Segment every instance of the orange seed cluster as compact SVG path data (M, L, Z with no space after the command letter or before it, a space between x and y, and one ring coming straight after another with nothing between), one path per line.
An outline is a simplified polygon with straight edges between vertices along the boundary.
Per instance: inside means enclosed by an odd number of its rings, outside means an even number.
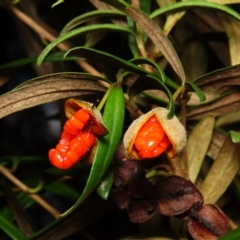
M55 149L51 149L49 152L49 158L51 163L55 166L61 169L65 169L69 168L79 161L95 143L96 139L94 135L86 126L89 123L91 115L84 109L80 109L65 123L63 132L61 136L60 140Z
M148 121L142 126L135 139L134 144L134 145L138 152L139 157L143 159L146 158L154 158L162 154L171 143L155 115L151 117L150 117Z

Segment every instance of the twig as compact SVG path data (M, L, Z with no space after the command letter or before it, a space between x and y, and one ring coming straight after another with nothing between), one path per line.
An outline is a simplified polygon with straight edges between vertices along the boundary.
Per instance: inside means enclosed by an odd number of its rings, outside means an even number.
M14 15L28 26L37 33L40 37L41 38L46 40L50 42L54 41L57 38L54 36L36 22L31 18L21 11L15 7L11 5L7 5L7 9L9 9ZM76 61L81 68L87 72L97 76L101 76L102 78L102 74L100 72L85 61L81 61L79 60L77 61ZM65 51L69 50L70 46L69 44L65 43L61 43L57 46L60 50ZM101 83L107 87L108 87L108 84L104 82L105 83Z
M29 195L29 197L31 197L33 199L46 210L54 217L57 219L60 215L61 213L49 204L43 199L38 195L36 194L31 194L30 195L28 191L30 189L22 182L13 175L12 174L8 169L2 166L0 166L0 172L14 184L18 187L23 191L29 194Z

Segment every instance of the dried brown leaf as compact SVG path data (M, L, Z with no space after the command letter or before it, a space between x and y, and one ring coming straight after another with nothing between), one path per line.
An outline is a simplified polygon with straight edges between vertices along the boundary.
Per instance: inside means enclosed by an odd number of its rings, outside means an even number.
M0 96L0 118L1 118L15 112L41 104L69 97L84 95L94 93L103 92L107 90L96 81L91 80L91 77L88 78L86 75L76 74L70 79L64 77L64 75L58 74L54 75L50 75L47 77L41 77L25 83L21 85L17 88L12 91Z
M197 79L195 82L201 89L205 89L213 90L217 88L215 87L226 86L240 85L240 77L239 79L240 73L240 65L236 65L230 67L218 70L203 76Z
M187 115L187 119L190 120L197 120L202 118L208 115L219 116L221 116L232 112L239 111L240 109L240 92L233 92L216 100L211 103L193 108L189 109Z
M212 138L212 136L215 120L213 116L207 116L207 117L201 120L193 130L190 135L186 146L188 162L189 162L188 167L189 179L193 182L195 182L197 178L199 172L203 161L205 157Z
M239 144L233 143L231 139L231 135L229 133L222 147L219 152L217 157L209 171L201 187L201 191L204 197L205 204L210 203L214 204L221 196L226 190L234 178L238 171L240 166L239 156L240 152Z
M126 9L126 13L141 27L148 36L160 50L172 67L181 80L184 85L185 79L185 74L183 68L179 59L175 51L167 37L164 34L160 27L152 20L146 15L138 9L137 9L133 7L127 7Z

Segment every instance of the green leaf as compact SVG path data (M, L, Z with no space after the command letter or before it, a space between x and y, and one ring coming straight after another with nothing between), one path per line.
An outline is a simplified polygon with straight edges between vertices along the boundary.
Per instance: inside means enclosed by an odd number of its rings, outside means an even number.
M145 14L149 15L151 12L151 8L152 2L150 1L142 0L138 1L140 2L140 8Z
M140 64L147 64L157 69L161 78L162 81L168 85L176 89L180 88L179 87L179 85L168 78L166 76L164 72L157 63L147 58L141 57L138 57L134 58L128 61L137 65Z
M229 15L238 20L240 20L240 16L237 12L226 6L220 4L202 1L187 1L185 2L180 2L169 5L156 10L150 14L149 18L154 18L162 14L169 14L175 12L183 11L188 9L201 8L209 8L211 9L220 11L225 13Z
M135 20L135 21L159 49L172 67L173 69L181 80L183 85L185 83L186 77L180 60L177 55L177 54L168 38L166 37L161 29L154 21L141 11L140 10L133 7L128 7L127 6L126 11L129 16Z
M102 180L100 184L97 188L96 190L98 194L102 199L107 200L111 189L114 177L113 173L112 171L108 171L106 175Z
M0 215L0 225L2 230L10 237L11 237L12 240L28 240L28 237L23 234L12 222L12 221L9 220L4 217L5 216Z
M96 18L103 17L111 18L114 17L126 17L126 14L123 12L116 10L94 10L81 15L73 19L65 25L60 34L61 35L65 34L65 33L74 28L78 26L83 23Z
M93 61L102 62L111 66L124 69L131 72L138 74L149 74L151 73L147 71L142 68L141 68L136 65L125 60L108 53L90 48L82 47L78 47L71 49L65 54L68 56L76 56L84 58Z
M196 93L198 97L200 102L202 102L206 100L206 96L205 95L201 90L195 83L191 82L187 82L185 83L191 86L191 87Z
M64 0L56 0L58 1L53 4L52 5L51 7L53 8L58 5L64 2Z
M39 56L37 62L38 65L42 65L41 64L50 51L55 47L61 43L67 40L77 36L98 31L115 31L129 33L130 33L134 35L136 34L133 32L128 28L124 27L114 24L96 24L94 25L84 26L80 28L75 29L71 31L70 31L56 39L47 46L42 52Z
M124 11L126 6L129 6L129 4L123 0L116 0L118 1L114 0L99 0L113 6L114 7L123 11Z
M225 235L219 238L218 240L239 240L240 238L240 227L239 227L235 229L230 231Z
M103 120L104 124L109 131L109 134L99 139L98 142L93 164L85 187L82 194L74 205L66 212L61 216L65 216L71 212L87 198L90 194L98 185L101 181L108 169L120 140L121 139L124 119L124 97L122 89L120 86L116 86L111 89L110 94L107 99L105 107L103 116Z
M80 193L73 188L69 185L64 182L60 181L54 181L43 188L53 193L68 199L74 201L76 201L79 197Z
M234 131L230 131L232 141L235 143L240 143L240 134Z
M13 61L10 62L0 66L0 70L6 69L9 68L24 66L30 64L36 63L38 57L33 57L29 58L25 58ZM63 51L59 52L53 53L49 55L45 58L43 62L57 62L68 61L81 60L77 57L66 57L65 54L67 52L61 52Z

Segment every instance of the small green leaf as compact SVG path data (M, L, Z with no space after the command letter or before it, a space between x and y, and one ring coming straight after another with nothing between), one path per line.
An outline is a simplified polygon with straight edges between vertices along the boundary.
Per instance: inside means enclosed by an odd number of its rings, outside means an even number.
M131 72L142 75L143 74L149 74L151 73L147 71L130 62L120 58L108 53L90 48L82 47L77 47L72 49L71 49L65 54L68 56L76 56L84 58L93 61L102 62L111 66L124 69Z
M229 15L238 20L240 20L240 16L237 12L230 8L226 6L220 4L203 1L188 1L184 2L179 2L163 7L160 8L156 10L150 14L150 18L154 18L162 14L169 14L175 12L183 11L188 9L201 8L209 8L215 10L221 11Z
M13 61L10 62L0 66L0 70L16 67L24 66L30 64L36 63L38 57L32 57L30 58L25 58ZM63 51L59 52L53 53L49 55L45 58L43 62L59 62L68 61L81 60L77 57L67 57L65 56L66 52L61 52Z
M65 212L62 216L65 216L71 212L84 201L99 184L106 173L108 169L120 140L121 139L124 119L124 108L125 110L124 101L124 97L122 89L120 86L114 86L111 91L106 102L103 116L103 120L105 127L109 130L109 134L99 139L92 167L86 184L82 194L77 201L69 210Z
M157 69L159 73L160 77L161 75L161 79L164 83L166 81L166 77L164 72L163 71L157 63L147 58L142 57L138 57L134 58L128 61L137 65L142 64L147 64Z
M230 231L225 235L219 238L218 240L239 240L240 238L240 227L239 227L235 229Z
M54 181L43 188L53 193L68 199L74 201L76 201L79 197L80 193L73 188L69 185L64 182L60 181Z
M65 25L60 34L61 35L65 34L65 33L74 28L78 26L83 23L96 18L103 17L111 18L114 17L126 17L126 14L123 12L116 10L95 10L83 14L73 19Z
M108 171L106 175L102 180L100 184L97 188L97 190L96 190L98 194L102 199L107 200L112 186L114 176L112 171Z
M58 1L54 3L51 7L53 8L58 5L64 2L64 0L56 0Z
M75 29L71 31L70 31L56 39L54 41L47 45L47 46L41 53L38 58L37 63L39 66L43 62L45 58L51 50L61 43L67 40L77 36L98 31L115 31L129 33L130 33L134 35L136 34L129 29L130 28L123 27L119 25L113 24L96 24L94 25L84 26L80 28Z
M234 131L230 131L232 141L235 143L240 143L240 134Z
M200 102L202 102L206 100L206 96L205 95L201 90L195 83L191 82L186 82L187 85L188 83L191 87L196 93L198 97Z
M114 0L99 0L113 6L114 7L123 11L125 10L125 7L129 6L129 4L123 0L116 0L118 1Z
M22 233L12 222L13 221L11 221L7 219L3 216L0 213L0 225L2 230L13 240L28 240L29 238Z

